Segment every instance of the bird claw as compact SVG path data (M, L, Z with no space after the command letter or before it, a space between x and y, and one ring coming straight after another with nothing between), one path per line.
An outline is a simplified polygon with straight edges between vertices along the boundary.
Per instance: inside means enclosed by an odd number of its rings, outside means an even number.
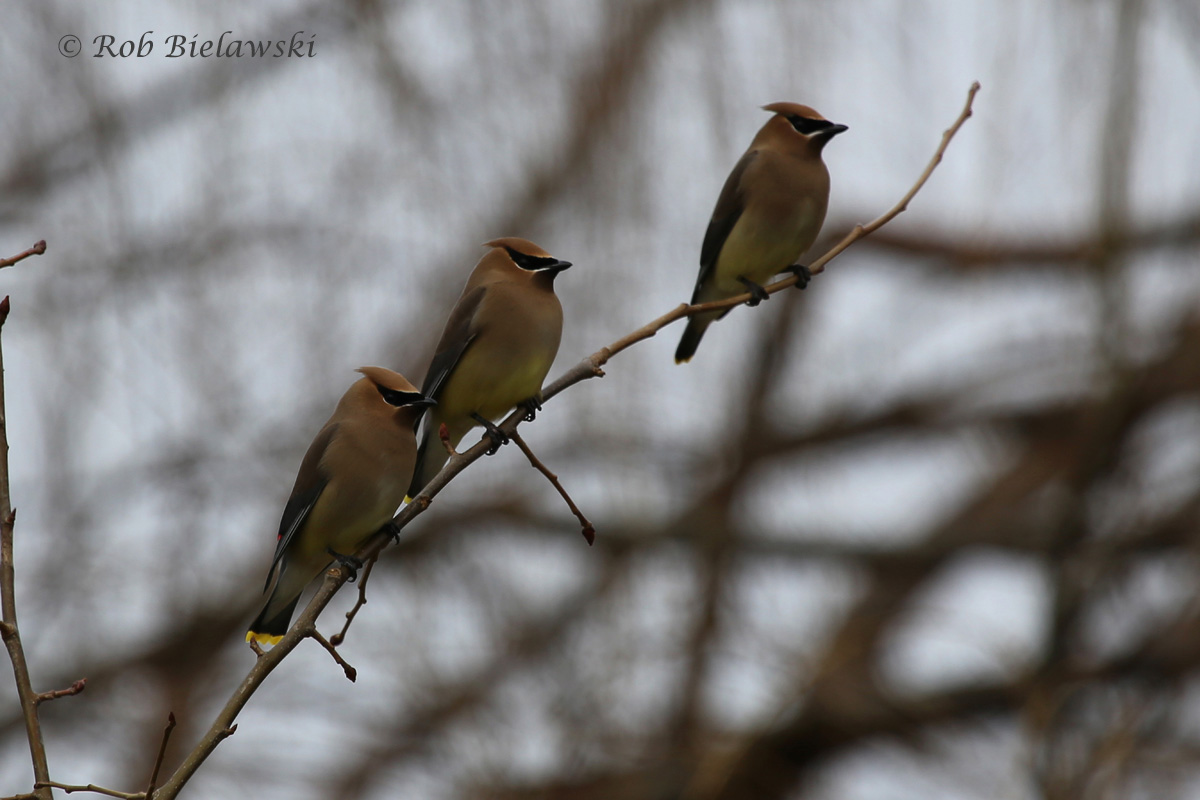
M769 299L769 295L762 286L740 275L737 280L745 286L749 292L751 296L747 303L748 306L754 307L758 305L763 301Z
M391 521L384 526L384 532L390 537L392 541L398 543L401 535L401 528L393 521Z
M349 575L348 582L353 583L356 581L358 572L363 566L363 560L351 555L342 554L335 551L331 548L327 547L326 552L333 557L342 568L346 569Z
M491 445L485 454L489 455L493 455L498 451L500 447L506 444L510 441L508 436L497 426L491 421L476 413L472 413L471 416L477 423L484 427L486 436L491 440Z
M793 273L797 279L794 287L801 290L805 289L813 277L811 272L807 266L801 264L797 264L790 267L789 271Z
M535 397L531 397L519 405L525 409L526 413L523 418L524 421L531 422L535 420L536 416L536 412L541 410L542 406L539 400Z

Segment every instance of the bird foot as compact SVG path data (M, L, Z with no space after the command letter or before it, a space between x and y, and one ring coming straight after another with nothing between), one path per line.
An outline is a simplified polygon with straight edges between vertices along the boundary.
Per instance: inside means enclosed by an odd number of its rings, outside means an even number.
M523 418L524 421L531 422L535 420L536 416L536 412L542 410L542 405L537 397L531 397L519 404L522 407L527 411Z
M736 279L745 286L751 295L751 297L746 304L752 307L759 305L763 301L769 299L769 295L762 286L744 277L740 276Z
M393 521L391 521L384 526L384 532L390 537L392 541L398 543L401 535L401 528Z
M798 278L793 287L801 290L805 289L813 277L811 272L807 266L800 264L796 264L788 269Z
M487 451L487 455L494 455L502 445L509 443L509 437L497 426L492 422L478 414L473 412L471 416L476 422L485 428L485 434L491 441L491 445Z
M363 564L363 560L351 555L342 554L335 551L331 548L327 547L326 552L334 558L340 566L349 572L348 582L353 583L357 580L358 570L362 568Z

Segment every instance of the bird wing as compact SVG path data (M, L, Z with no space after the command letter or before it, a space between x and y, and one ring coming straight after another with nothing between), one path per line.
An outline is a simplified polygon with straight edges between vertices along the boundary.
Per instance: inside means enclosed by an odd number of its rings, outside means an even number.
M443 385L457 363L477 334L474 323L476 315L486 293L486 286L479 286L462 297L451 313L422 386L421 392L426 398L438 399Z
M336 423L324 427L309 448L302 462L295 484L283 511L278 535L277 546L267 581L268 585L287 548L295 539L321 495L329 480L321 467L321 461L338 428Z
M700 270L691 302L698 303L701 286L714 273L719 255L724 244L745 209L742 179L747 169L757 156L757 151L751 150L742 157L731 172L726 181L719 196L702 244L700 260Z

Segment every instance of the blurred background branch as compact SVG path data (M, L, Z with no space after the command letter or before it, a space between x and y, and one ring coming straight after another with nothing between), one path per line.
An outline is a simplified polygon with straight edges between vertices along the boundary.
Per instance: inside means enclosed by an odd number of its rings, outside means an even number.
M19 0L4 7L0 38L0 252L14 253L42 235L55 244L36 269L3 269L4 291L19 300L4 334L13 491L22 499L16 594L31 673L51 688L89 677L85 693L39 708L56 781L142 787L169 709L179 720L162 762L169 775L251 664L240 637L255 610L279 512L306 444L362 363L397 368L419 381L446 312L488 238L524 235L579 265L560 280L567 325L556 372L690 294L704 227L723 179L763 119L757 105L796 99L851 127L826 151L834 188L821 251L909 187L967 82L978 76L989 96L912 209L843 257L820 282L719 322L694 363L674 367L671 336L647 340L522 433L601 532L589 551L558 496L509 448L455 480L373 571L370 601L341 649L359 677L350 685L317 647L299 647L241 714L239 732L187 788L198 796L690 800L721 797L853 798L1193 798L1199 790L1197 542L1200 502L1200 177L1195 169L1200 77L1193 4L1180 2L901 4L713 0L449 5L429 2L80 4ZM173 34L275 38L316 32L314 59L66 59L55 50L61 36ZM19 701L0 691L0 794L33 786ZM329 619L354 604L341 592Z

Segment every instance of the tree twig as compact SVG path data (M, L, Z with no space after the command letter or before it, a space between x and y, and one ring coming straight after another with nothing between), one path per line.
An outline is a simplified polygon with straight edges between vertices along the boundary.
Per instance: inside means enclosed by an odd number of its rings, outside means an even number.
M315 629L315 621L349 576L344 569L334 566L327 571L323 582L291 628L275 646L259 658L218 715L209 730L155 795L154 800L172 800L222 740L227 737L231 725L254 692L286 656ZM604 376L602 366L615 355L640 341L653 337L659 330L677 320L703 312L734 307L751 299L748 293L725 300L697 305L683 304L585 358L542 390L543 403L570 387L587 379ZM464 452L452 452L444 467L392 520L369 539L354 555L364 561L375 558L398 532L429 507L436 496L448 483L491 448L491 439L484 438ZM965 107L955 122L945 133L931 161L917 181L896 206L871 223L858 226L837 245L809 267L813 275L823 271L826 264L852 244L882 226L903 211L932 174L953 137L971 113L973 101L980 87L976 81L970 88ZM523 407L513 410L498 427L511 438L527 412ZM792 275L766 287L769 294L793 285L797 278ZM337 652L326 642L330 651Z
M39 694L34 691L19 632L15 602L14 535L15 511L11 506L8 465L7 420L4 401L3 358L0 351L0 632L12 663L17 692L23 716L34 774L36 796L50 800L52 793L48 788L37 788L36 784L50 780L45 748L37 710ZM0 303L0 329L6 320L10 309L10 300L6 295ZM33 253L27 253L5 260L13 263Z
M43 692L36 695L35 699L35 703L39 705L44 702L64 697L76 695L82 692L86 687L87 679L83 678L74 682L71 686L65 689Z
M92 784L82 785L71 785L48 780L35 782L35 789L44 789L57 788L68 794L79 792L88 792L116 798L123 800L144 800L147 796L144 792L128 793L109 789Z
M315 641L323 647L332 657L337 664L342 667L347 679L352 682L356 681L357 674L356 669L345 660L337 650L335 646L328 641L313 625L306 632L307 636Z
M171 734L176 725L176 720L173 712L169 712L168 717L168 721L165 727L159 750L152 771L147 788L143 794L147 797L152 797L155 790L162 765Z
M5 258L0 258L0 268L9 267L31 256L44 254L47 246L45 240L40 240L32 247L23 252L11 257Z
M514 431L510 436L511 440L516 443L529 460L531 466L543 474L565 500L573 514L577 517L582 527L582 534L589 545L593 545L595 540L595 530L593 525L580 510L558 479L533 452L521 436Z
M353 607L345 614L345 621L342 630L330 637L330 644L335 647L340 646L344 641L349 628L361 608L367 603L366 588L373 568L377 560L377 556L367 561L362 575L358 582L358 597Z
M448 452L450 456L456 456L458 453L450 441L448 426L444 423L440 423L438 431L439 438L444 449Z

